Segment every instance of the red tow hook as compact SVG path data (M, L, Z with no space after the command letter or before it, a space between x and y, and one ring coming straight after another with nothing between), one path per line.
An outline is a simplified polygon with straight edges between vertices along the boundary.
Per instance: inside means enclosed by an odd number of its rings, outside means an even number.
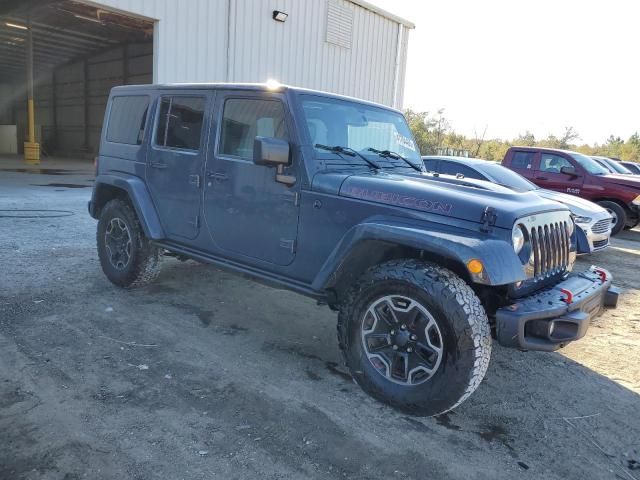
M560 292L566 296L566 297L561 300L563 301L569 305L573 302L573 294L570 290L562 288L561 287Z
M596 267L592 270L596 273L597 273L600 278L601 282L606 282L607 278L607 272L604 270Z

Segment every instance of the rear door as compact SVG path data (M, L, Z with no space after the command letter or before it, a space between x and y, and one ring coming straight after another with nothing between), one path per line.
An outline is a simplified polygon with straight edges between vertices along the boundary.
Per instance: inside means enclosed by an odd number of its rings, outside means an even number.
M584 178L580 165L566 157L557 153L551 153L541 152L537 169L535 173L534 183L543 188L560 192L578 195L580 195ZM576 171L576 175L569 175L560 172L563 167L573 167Z
M157 101L157 112L151 144L147 160L147 183L163 227L168 238L177 241L191 240L197 236L201 222L199 216L201 199L202 173L207 144L206 137L209 130L207 110L211 107L213 93L206 91L164 91Z
M518 150L513 150L508 168L516 172L535 183L535 175L534 170L536 154L536 151Z
M217 95L215 109L218 126L217 139L214 154L209 156L206 167L206 182L204 200L205 218L214 244L225 251L229 257L248 258L283 266L290 264L295 256L298 225L298 203L299 181L290 187L276 181L276 168L253 164L253 149L255 136L272 137L288 140L291 146L293 164L283 170L286 175L297 176L297 152L291 141L292 124L288 114L285 96L281 93L269 92L219 91Z

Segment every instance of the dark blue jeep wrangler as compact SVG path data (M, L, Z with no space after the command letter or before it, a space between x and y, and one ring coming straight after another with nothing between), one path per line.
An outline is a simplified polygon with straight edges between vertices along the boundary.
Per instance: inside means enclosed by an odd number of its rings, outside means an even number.
M311 296L338 311L338 341L354 380L369 394L403 411L420 415L435 415L451 409L466 399L479 385L489 365L493 334L501 345L527 350L553 351L584 335L591 319L618 299L608 271L594 267L584 273L570 274L575 258L575 226L567 208L529 193L516 193L494 184L426 173L407 123L400 112L363 101L303 89L257 85L201 84L114 87L108 102L97 166L97 176L89 211L98 221L97 242L101 266L112 283L125 288L143 285L157 277L163 253L211 263Z

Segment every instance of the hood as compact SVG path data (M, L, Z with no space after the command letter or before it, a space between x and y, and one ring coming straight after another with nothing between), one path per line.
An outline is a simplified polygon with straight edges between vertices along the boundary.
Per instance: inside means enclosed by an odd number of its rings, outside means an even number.
M622 186L637 191L640 195L640 176L627 175L611 174L601 176L608 184L612 184Z
M313 184L316 191L316 185L323 190L338 179L341 183L337 188L337 193L341 196L361 199L377 203L427 212L474 222L481 223L485 207L492 207L496 216L496 225L503 228L511 228L516 220L521 217L549 211L567 211L566 207L556 202L545 199L531 192L519 192L488 182L444 175L435 176L431 174L399 174L383 172L371 172L369 173L354 173L350 175L317 174Z
M553 191L544 189L539 189L534 192L545 199L559 202L565 205L570 209L572 213L578 216L588 217L592 217L596 215L606 213L606 210L600 206L592 202L573 195Z

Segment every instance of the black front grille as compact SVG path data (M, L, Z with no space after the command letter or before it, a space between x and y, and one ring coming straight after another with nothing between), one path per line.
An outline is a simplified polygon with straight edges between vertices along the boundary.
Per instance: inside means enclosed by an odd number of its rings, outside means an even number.
M533 270L534 278L541 279L566 270L570 262L570 238L568 234L567 225L567 221L561 221L532 227L529 232L533 251Z
M605 219L599 221L595 223L591 229L593 232L597 234L601 234L607 232L611 227L611 219Z
M593 247L594 249L598 249L606 247L609 243L609 240L607 239L603 239L605 240L594 241L593 243Z

